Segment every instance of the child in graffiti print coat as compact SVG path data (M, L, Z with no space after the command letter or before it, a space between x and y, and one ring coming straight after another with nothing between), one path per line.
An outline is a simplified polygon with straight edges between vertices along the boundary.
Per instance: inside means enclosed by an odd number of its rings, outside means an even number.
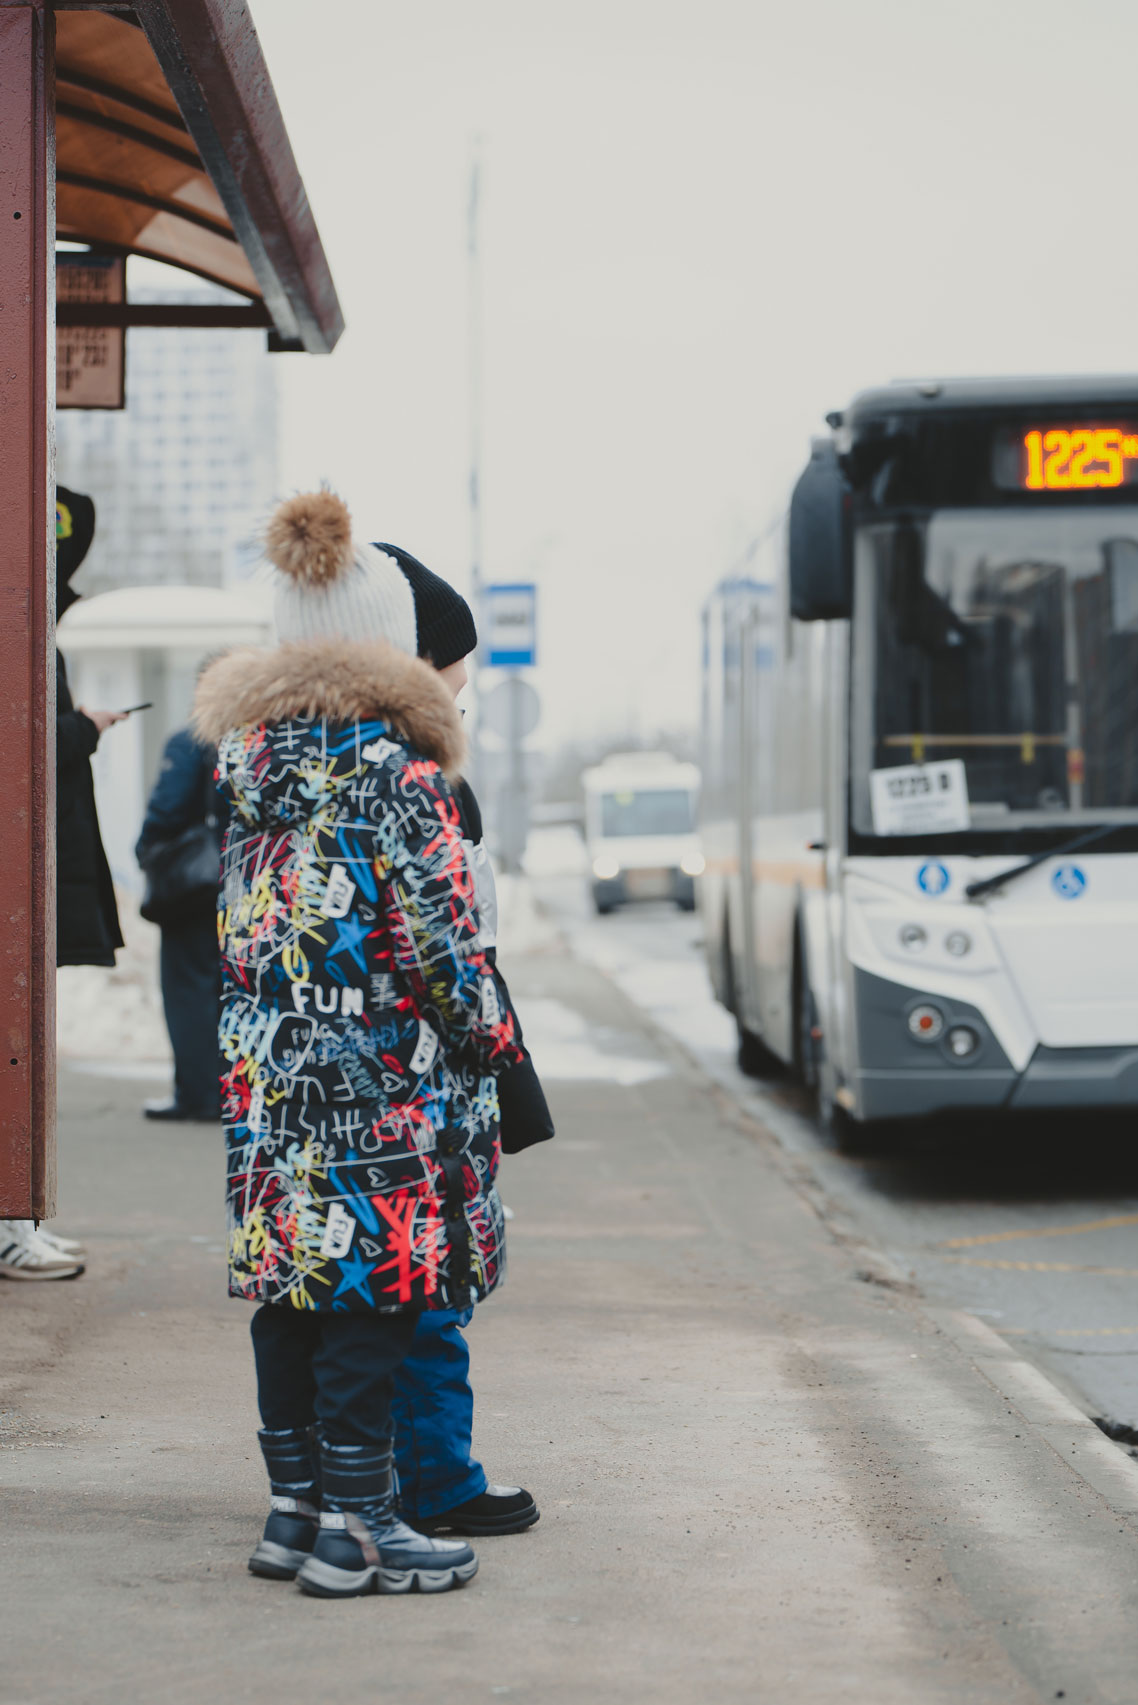
M523 1058L507 994L479 946L477 910L451 781L462 763L461 719L443 681L417 657L412 590L392 557L352 540L348 512L330 492L295 497L274 515L265 542L276 571L277 651L232 651L201 679L194 716L199 734L218 745L218 782L233 811L223 850L219 921L223 976L221 1035L223 1116L227 1138L231 1292L262 1304L252 1322L264 1451L274 1504L255 1562L321 1597L373 1591L442 1590L471 1577L478 1564L468 1544L421 1536L395 1517L390 1423L391 1375L408 1352L422 1308L469 1308L496 1287L504 1267L504 1222L494 1182L500 1151L496 1076Z

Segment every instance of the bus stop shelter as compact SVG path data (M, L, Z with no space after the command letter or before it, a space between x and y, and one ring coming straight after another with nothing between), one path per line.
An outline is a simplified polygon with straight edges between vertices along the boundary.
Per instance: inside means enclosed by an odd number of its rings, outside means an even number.
M147 255L228 287L244 299L231 305L68 303L65 318L76 325L217 325L265 327L270 349L330 353L344 326L334 286L246 0L0 0L0 364L0 744L6 755L5 798L0 827L0 1217L46 1217L55 1210L55 845L54 492L55 244L62 238L108 253Z

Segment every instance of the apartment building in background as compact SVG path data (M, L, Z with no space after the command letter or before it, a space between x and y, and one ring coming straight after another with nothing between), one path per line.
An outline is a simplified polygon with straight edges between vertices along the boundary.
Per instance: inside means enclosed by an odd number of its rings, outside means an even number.
M134 585L226 586L244 580L256 556L255 537L273 504L277 474L277 410L274 362L261 331L145 328L127 331L125 411L60 410L57 419L57 471L60 482L91 495L97 507L96 537L76 587L86 595ZM132 287L132 302L186 301L186 288ZM194 301L233 301L229 293L204 285L191 293Z
M268 354L263 330L135 328L126 332L126 407L124 411L60 410L57 419L58 481L92 496L96 506L96 539L75 581L82 601L66 616L59 636L76 702L109 709L145 703L151 708L107 732L93 758L105 848L122 895L140 886L133 848L166 737L189 718L195 681L203 659L227 644L267 640L269 611L265 590L245 585L260 556L257 536L274 503L277 473L276 357ZM133 302L233 301L229 293L204 284L195 290L130 284Z

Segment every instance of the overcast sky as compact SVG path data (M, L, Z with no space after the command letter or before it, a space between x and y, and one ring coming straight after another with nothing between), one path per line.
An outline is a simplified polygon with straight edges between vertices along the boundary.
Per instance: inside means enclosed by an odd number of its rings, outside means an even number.
M1138 61L1138 5L1120 0L1073 8L1067 0L686 0L424 0L414 7L387 0L253 0L257 26L345 309L348 330L332 358L281 357L284 490L328 479L348 498L366 536L394 539L464 586L468 566L466 216L473 139L482 137L485 328L484 559L488 579L536 578L541 591L542 691L548 738L602 728L671 726L697 716L698 607L741 548L779 509L824 415L863 386L911 375L1135 368L1134 66Z

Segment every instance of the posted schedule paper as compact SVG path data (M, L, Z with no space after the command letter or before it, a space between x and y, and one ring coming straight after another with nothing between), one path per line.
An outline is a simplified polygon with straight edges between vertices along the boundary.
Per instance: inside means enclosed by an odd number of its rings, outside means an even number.
M871 804L874 833L883 836L913 835L934 832L959 832L970 828L970 814L964 761L957 759L892 767L870 771Z

